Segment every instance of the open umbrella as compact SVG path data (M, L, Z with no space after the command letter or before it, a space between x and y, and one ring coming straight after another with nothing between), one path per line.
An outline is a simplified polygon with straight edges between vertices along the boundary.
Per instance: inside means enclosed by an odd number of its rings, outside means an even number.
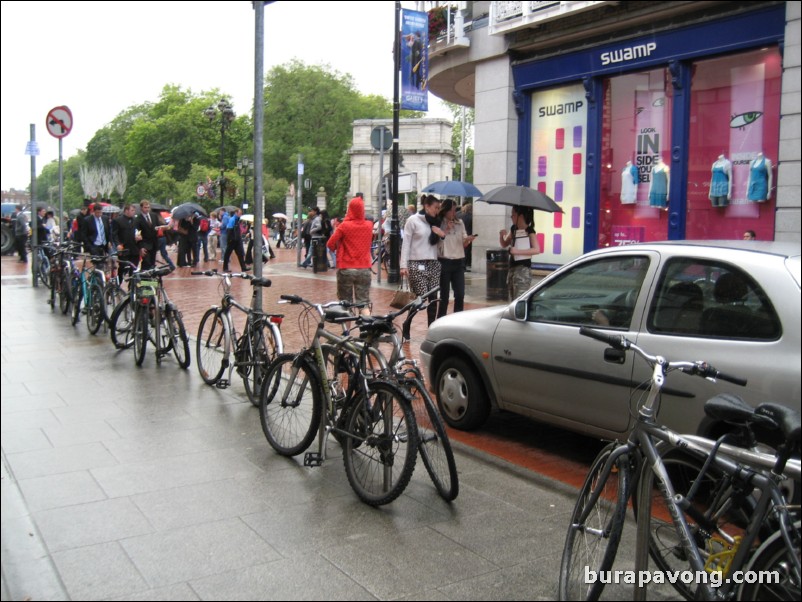
M277 218L288 220L288 216L285 213L277 212L273 214L272 217Z
M484 201L490 204L498 204L514 206L519 205L547 212L558 212L563 213L562 208L551 198L537 190L524 186L512 186L510 185L497 188L489 192L477 200Z
M478 197L482 196L481 191L471 183L460 181L451 181L447 180L432 183L423 189L422 192L451 196Z
M105 205L104 204L102 212L106 214L119 213L122 211L120 207L113 205L108 204L110 205Z
M243 214L240 219L242 221L250 223L254 222L254 217L256 217L252 214ZM263 218L263 223L267 223L267 218Z
M196 212L204 216L208 216L207 211L199 204L192 202L186 202L175 207L172 211L172 219L180 220L185 218Z
M172 208L168 206L160 203L151 202L150 206L151 210L160 212L165 211L170 212Z

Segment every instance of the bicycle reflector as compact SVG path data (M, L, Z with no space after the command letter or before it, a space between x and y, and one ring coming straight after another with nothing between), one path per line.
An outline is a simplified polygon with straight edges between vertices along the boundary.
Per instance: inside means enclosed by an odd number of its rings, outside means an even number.
M283 316L271 316L270 318L270 322L279 325L281 325L283 320Z

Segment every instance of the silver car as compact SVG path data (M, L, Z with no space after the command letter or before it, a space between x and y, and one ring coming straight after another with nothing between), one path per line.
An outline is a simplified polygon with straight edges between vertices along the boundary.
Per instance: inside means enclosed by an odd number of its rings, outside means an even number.
M622 333L647 351L675 360L705 360L723 372L748 379L747 388L676 374L669 380L662 396L661 420L681 432L716 435L726 426L712 423L702 412L703 402L719 392L735 392L753 405L772 400L800 410L800 243L741 241L681 241L616 247L591 252L560 268L510 304L448 315L432 324L420 352L446 422L453 427L466 430L481 426L492 408L513 412L573 431L609 439L622 438L634 424L635 409L650 378L645 363L578 334L581 325Z

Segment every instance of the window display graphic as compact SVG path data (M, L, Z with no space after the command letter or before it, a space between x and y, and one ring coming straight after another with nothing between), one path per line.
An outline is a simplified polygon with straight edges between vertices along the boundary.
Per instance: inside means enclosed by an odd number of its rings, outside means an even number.
M535 227L542 252L537 258L538 262L555 263L564 263L583 254L584 247L585 177L587 106L584 88L580 83L568 86L532 93L532 142L530 167L530 186L553 198L563 208L564 213L547 214L539 211L535 211Z
M651 173L651 179L649 193L649 205L653 207L665 208L668 206L669 188L669 168L663 161L661 157L658 157L657 162Z

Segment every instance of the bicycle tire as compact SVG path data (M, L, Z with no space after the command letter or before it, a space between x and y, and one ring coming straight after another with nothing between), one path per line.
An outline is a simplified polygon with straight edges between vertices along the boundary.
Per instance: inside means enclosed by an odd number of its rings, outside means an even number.
M80 322L81 312L81 305L83 298L82 285L79 279L78 281L73 283L72 310L71 322L74 327Z
M52 288L52 282L50 276L50 261L46 254L42 253L39 259L39 278L43 285L48 288Z
M347 410L346 433L344 442L343 457L347 477L352 488L363 502L372 506L384 505L393 501L402 494L410 480L415 467L418 450L418 434L409 394L393 383L375 380L368 383L368 399L361 393Z
M451 502L458 496L459 490L458 475L454 456L444 424L421 378L417 375L413 378L406 378L404 383L412 398L413 409L418 429L419 445L419 453L426 469L440 496L447 502Z
M187 369L191 362L188 336L180 313L175 307L169 307L165 309L168 332L172 343L172 350L180 368Z
M317 433L321 417L322 398L319 378L316 370L305 356L296 354L281 354L270 365L263 381L260 393L260 420L264 434L275 451L282 456L293 456L304 452L309 446Z
M115 309L111 316L110 333L111 340L117 349L128 349L132 347L134 343L133 332L133 326L134 310L132 306L130 297L126 297Z
M200 323L196 344L196 360L199 372L205 383L209 385L215 385L221 378L225 368L228 364L228 334L220 310L211 307L204 315Z
M59 302L59 306L63 316L69 313L72 304L71 283L68 274L65 270L62 270L60 277Z
M271 355L268 344L268 337L272 342L272 334L267 326L262 322L258 322L252 325L250 344L246 352L249 357L243 357L246 363L246 369L240 371L247 396L254 406L259 407L261 400L260 396L263 380L266 374L268 365L275 354ZM272 343L272 347L274 350L276 344ZM242 342L247 346L247 341Z
M51 280L53 281L53 285L49 287L49 304L51 309L51 313L55 312L56 303L56 299L58 291L58 287L60 286L60 279L53 279L53 276L51 274Z
M149 336L149 314L148 307L141 304L137 303L135 308L133 325L134 347L134 357L136 366L141 366L144 360Z
M731 526L739 533L748 524L752 511L740 504L719 469L711 465L704 476L704 480L697 484L697 493L692 503L696 513L716 517L709 525L701 525L687 513L683 513L695 542L702 552L703 559L713 548L718 552L725 552L723 540L715 536L715 525L726 530ZM660 571L667 572L690 570L690 561L682 546L658 487L653 486L649 466L643 466L641 477L641 487L652 486L651 517L648 532L648 545L649 555ZM658 445L659 452L675 493L684 497L698 479L705 458L676 447L666 449L666 445ZM676 580L670 584L687 600L696 600L698 594L693 585ZM633 509L637 517L639 496L632 495ZM744 499L742 504L747 504L748 500Z
M103 291L103 295L105 314L109 327L111 324L111 318L116 308L124 299L128 298L128 296L122 288L115 281L109 281L106 285Z
M753 575L766 575L770 572L777 572L780 579L779 583L770 583L771 579L761 579L754 583L744 583L738 591L737 600L761 601L772 600L800 600L800 583L793 573L793 559L788 556L795 553L797 560L800 556L800 545L802 538L800 521L796 521L790 530L791 539L794 547L793 551L788 550L783 539L780 531L775 531L770 537L765 540L749 560L745 573Z
M630 474L626 458L619 458L617 476L611 472L603 482L599 480L611 452L619 446L615 443L611 443L602 449L594 461L576 500L565 541L560 569L558 593L558 600L598 600L605 586L600 579L591 584L585 583L585 570L604 571L610 570L616 555L625 519ZM587 506L589 498L602 487L601 493L592 507Z
M99 331L101 325L106 321L105 316L105 306L103 296L103 289L98 284L93 282L89 287L90 297L89 301L86 305L87 313L87 327L90 333L94 335Z

